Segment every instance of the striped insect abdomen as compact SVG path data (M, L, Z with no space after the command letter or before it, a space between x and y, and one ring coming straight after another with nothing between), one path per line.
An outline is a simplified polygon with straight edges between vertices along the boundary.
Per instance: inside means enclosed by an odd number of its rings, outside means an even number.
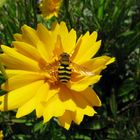
M67 61L61 61L63 62L59 65L58 72L58 77L59 81L63 83L67 83L71 78L71 68L69 66L69 62Z
M58 69L58 75L59 81L63 83L67 83L71 78L71 70L69 66L66 66L60 65Z

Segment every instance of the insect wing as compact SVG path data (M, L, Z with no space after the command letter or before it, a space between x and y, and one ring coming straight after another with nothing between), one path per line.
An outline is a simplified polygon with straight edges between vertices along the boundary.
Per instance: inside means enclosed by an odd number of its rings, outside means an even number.
M72 68L74 72L79 73L82 75L89 76L94 76L95 74L95 73L89 70L85 67L82 66L75 63L72 63Z

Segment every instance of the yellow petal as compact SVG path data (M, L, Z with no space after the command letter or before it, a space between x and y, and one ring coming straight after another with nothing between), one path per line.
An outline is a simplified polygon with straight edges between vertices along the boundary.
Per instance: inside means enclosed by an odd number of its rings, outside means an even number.
M82 64L82 66L88 68L89 71L92 71L96 74L100 74L101 70L105 69L107 64L108 66L109 64L114 62L115 60L114 56L113 58L106 56L100 56L102 57L97 57L90 60Z
M84 36L81 37L81 43L78 43L76 47L76 54L74 58L73 57L73 62L80 64L87 61L95 55L99 49L101 44L101 41L97 41L96 43L97 33L98 32L93 32L90 36L88 31Z
M105 64L108 65L114 62L115 61L115 57L113 57L109 60L107 60L109 61Z
M37 62L40 58L41 57L39 53L36 48L31 45L24 42L16 41L12 42L12 43L19 53L20 53L34 60L37 60Z
M45 19L49 19L53 17L53 16L58 17L58 13L57 12L53 12L53 13L44 14Z
M35 47L39 40L39 39L35 30L32 28L26 25L24 25L21 27L22 33L22 38L24 42L25 40L25 42L30 44L34 46Z
M8 77L9 78L13 76L18 75L31 74L36 74L38 72L34 72L22 70L16 70L10 69L6 69L5 71Z
M39 70L38 63L35 61L17 52L12 48L10 48L6 46L2 45L1 47L5 54L0 55L1 59L4 64L5 65L9 67L7 68L15 69L19 69L30 70L37 71Z
M36 101L35 98L33 98L31 99L25 103L25 104L18 108L18 110L16 114L16 118L19 118L26 115L30 113L34 110L36 105Z
M36 81L40 80L44 80L45 79L45 75L41 74L42 73L28 72L26 70L26 74L25 72L24 70L24 74L21 73L17 75L13 76L9 78L8 79L7 83L8 81L8 89L5 90L13 90L21 87ZM2 89L5 89L5 82L2 86Z
M50 59L53 55L54 46L56 41L56 34L54 37L52 34L46 27L41 24L38 24L37 27L37 33L40 39L43 43L44 45L44 51L48 52L47 56L48 54ZM38 44L38 50L40 46Z
M12 91L6 94L7 95L0 96L0 102L3 102L0 105L0 110L2 110L2 111L15 109L22 105L32 98L35 94L38 89L43 83L45 81L37 81L35 82L34 82L30 84L20 88Z
M74 101L71 92L72 94L72 91L64 85L61 85L61 86L60 90L58 94L59 96L58 97L59 99L62 103L65 108L65 110L75 111L76 105L75 101Z
M78 91L82 91L86 89L88 86L96 83L100 80L101 76L99 75L95 75L97 76L91 76L83 78L83 79L76 82L70 82L68 85L68 87L72 90Z
M47 46L40 41L38 41L37 45L37 49L43 59L47 61L45 62L49 62L51 59L51 54L49 54L49 52L47 50Z
M47 91L48 93L49 85L46 83L44 84L40 87L32 98L27 102L20 107L18 109L16 116L18 118L26 115L30 113L35 109L36 109L37 105L42 101L43 101L46 96Z
M75 101L76 105L75 110L74 112L67 110L65 112L60 118L59 116L60 126L61 124L64 128L69 129L72 119L75 123L80 124L84 117L84 115L92 116L96 113L94 109L92 108L93 104L94 106L97 105L97 107L100 103L100 99L99 101L98 98L95 92L93 92L91 88L87 88L87 89L81 92L77 92L71 91L71 93L73 101ZM87 92L87 96L86 94ZM94 98L95 96L95 100Z
M73 28L69 33L66 25L64 22L61 22L60 25L58 24L57 23L53 31L52 30L52 34L55 39L55 41L58 35L60 36L63 48L63 52L65 52L69 54L72 54L74 49L75 49L76 43L76 38L77 38L75 30Z
M43 114L44 120L44 122L48 122L52 117L58 117L63 115L65 111L65 107L62 103L62 102L59 98L58 96L60 95L56 94L54 96L49 99L45 106L45 109Z
M38 90L36 98L38 102L36 105L36 114L38 118L42 116L43 116L43 111L44 113L45 105L44 107L42 103L45 99L46 101L47 96L48 97L47 93L49 92L49 84L48 83L44 83L44 85L42 85L42 87Z
M14 34L14 39L18 41L24 41L22 39L22 35L18 33Z
M61 22L60 25L59 33L61 38L63 49L64 47L64 52L69 53L67 54L71 54L73 51L75 47L76 41L76 36L77 38L76 33L76 32L73 28L69 33L66 25L64 22Z
M82 121L84 117L84 115L92 116L96 113L94 109L89 106L88 106L84 109L80 109L82 108L77 109L76 113L75 114L74 122L79 125Z
M54 56L58 58L59 58L59 57L64 51L63 46L62 48L62 43L61 38L58 34L57 39L57 40L55 44L54 52Z
M43 116L43 113L45 109L45 107L42 103L38 103L38 105L36 107L36 114L37 118L41 118L39 117Z
M94 90L89 87L87 89L81 92L80 91L81 97L82 95L84 99L90 104L92 105L90 106L101 106L101 102L99 98L95 92Z
M71 93L74 101L75 101L77 109L78 108L79 108L83 109L87 107L88 106L90 106L89 102L86 101L88 100L85 100L83 96L82 97L80 93L82 92L76 92L72 91Z
M57 38L57 35L59 35L59 32L60 26L58 22L54 24L53 25L52 29L51 33L52 31L52 36L55 38Z
M44 98L45 102L47 102L52 98L56 95L54 94L57 94L58 93L60 89L58 88L54 88L56 87L52 88L52 86L48 92L47 92L45 100Z
M78 124L80 124L83 119L84 115L92 116L96 113L95 112L91 105L84 97L80 95L80 92L79 94L77 93L78 94L73 93L72 95L74 99L76 104L77 104L75 114L74 121Z
M62 21L60 24L60 28L59 26L60 30L59 28L59 34L62 30L61 36L62 35L68 34L68 29L65 23L65 22Z
M75 100L76 105L75 112L75 116L73 116L75 122L78 124L83 120L84 115L93 116L95 111L93 109L89 101L88 101L84 98L85 97L81 95L81 92L73 92L75 91L71 92L74 102ZM83 91L84 92L87 90Z
M64 127L64 128L68 130L70 128L72 120L73 120L72 116L72 112L71 112L67 110L66 110L64 114L62 114L64 115L59 117L59 119L58 117L60 125Z

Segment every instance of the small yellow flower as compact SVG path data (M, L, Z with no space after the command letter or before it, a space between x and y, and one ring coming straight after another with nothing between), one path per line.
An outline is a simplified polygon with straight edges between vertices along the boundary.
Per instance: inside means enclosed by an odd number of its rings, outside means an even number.
M73 29L69 31L68 30L65 23L61 22L62 23L56 25L52 30L49 30L42 25L38 23L37 30L35 30L25 24L22 28L22 34L15 34L15 40L12 44L15 48L6 47L8 46L2 45L1 47L4 53L0 55L0 59L5 66L8 79L6 83L1 86L10 92L0 97L1 104L0 105L0 110L4 111L9 110L18 109L16 116L18 118L26 115L30 113L35 109L37 117L43 116L44 122L48 122L52 117L56 117L58 120L60 125L68 130L73 120L76 124L80 124L83 119L84 115L92 116L96 113L92 106L101 106L101 102L93 89L88 86L97 83L101 77L100 73L110 63L114 62L114 58L112 58L105 56L98 57L91 59L96 53L99 49L102 41L96 41L97 37L97 32L94 32L91 34L88 32L77 40L76 31Z
M0 140L3 140L4 135L3 137L3 133L4 132L0 131Z
M62 2L62 0L42 0L39 7L43 16L47 19L49 19L54 16L58 17L59 10L61 6Z

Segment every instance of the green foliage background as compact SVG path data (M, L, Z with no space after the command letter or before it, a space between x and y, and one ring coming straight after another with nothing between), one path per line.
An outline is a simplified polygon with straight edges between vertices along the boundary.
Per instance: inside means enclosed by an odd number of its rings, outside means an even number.
M64 0L63 5L60 11L59 19L53 18L51 20L45 21L41 16L37 14L36 7L37 7L36 0L7 0L4 5L4 0L0 1L0 44L10 45L13 38L14 33L20 32L20 28L24 23L35 28L38 22L43 22L49 29L53 21L66 21L70 29L73 28L78 32L78 35L85 33L87 31L99 31L98 39L102 39L102 46L97 56L105 54L107 55L116 57L116 62L110 65L107 69L102 72L103 78L94 87L102 102L102 107L96 109L98 114L92 117L85 117L80 126L73 124L70 130L66 131L57 124L55 120L52 120L46 124L42 124L42 119L37 119L34 117L34 113L20 119L15 119L15 111L5 112L0 112L0 127L3 131L5 136L5 140L61 140L127 140L140 140L140 0ZM0 82L3 83L3 78L1 74L0 78ZM1 90L0 95L4 94Z

